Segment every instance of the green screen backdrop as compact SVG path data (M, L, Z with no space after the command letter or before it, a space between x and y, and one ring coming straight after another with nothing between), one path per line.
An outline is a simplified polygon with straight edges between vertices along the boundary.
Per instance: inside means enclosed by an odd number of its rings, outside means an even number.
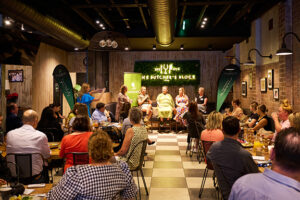
M140 73L125 72L124 75L124 85L126 85L128 89L127 93L128 97L132 100L132 102L131 106L138 106L137 99L138 95L140 91L141 87L142 74Z
M188 61L135 61L134 72L142 73L142 85L147 86L151 86L174 85L199 85L200 81L200 60L190 60Z

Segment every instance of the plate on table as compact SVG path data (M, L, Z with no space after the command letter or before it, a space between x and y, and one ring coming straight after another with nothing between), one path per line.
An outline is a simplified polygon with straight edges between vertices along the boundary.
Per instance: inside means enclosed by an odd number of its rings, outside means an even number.
M253 144L251 143L241 143L241 145L245 148L252 148L253 146Z

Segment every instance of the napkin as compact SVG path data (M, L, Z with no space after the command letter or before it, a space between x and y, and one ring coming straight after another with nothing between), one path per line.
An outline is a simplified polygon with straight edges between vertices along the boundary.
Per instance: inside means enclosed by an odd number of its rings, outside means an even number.
M25 189L23 194L28 195L34 191L34 189Z
M27 188L40 188L45 187L45 183L40 183L42 184L29 184Z

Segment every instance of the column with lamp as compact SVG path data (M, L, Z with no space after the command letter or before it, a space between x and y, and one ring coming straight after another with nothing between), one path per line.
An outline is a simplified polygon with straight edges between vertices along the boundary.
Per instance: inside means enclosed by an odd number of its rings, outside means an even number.
M259 50L255 48L253 48L249 50L248 53L248 60L244 63L242 64L250 66L248 65L255 65L254 61L251 60L251 58L250 54L252 51L256 51L260 57L273 59L272 58L272 54L268 55L270 56L265 56L261 54Z

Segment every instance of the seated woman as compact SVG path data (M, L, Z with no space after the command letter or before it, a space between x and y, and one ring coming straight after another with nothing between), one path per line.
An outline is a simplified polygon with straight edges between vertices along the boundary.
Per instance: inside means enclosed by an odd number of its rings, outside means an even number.
M129 128L126 133L123 142L121 149L116 153L115 152L115 156L120 156L122 160L126 161L128 164L130 169L134 169L139 165L141 150L142 152L142 144L138 145L135 149L135 145L144 140L148 140L148 143L152 143L148 138L148 136L147 129L140 124L142 118L142 114L141 110L137 107L134 107L130 109L129 118L132 124L133 124L132 128ZM129 161L128 159L130 154L132 154Z
M254 126L259 118L259 114L258 116L257 111L258 103L254 101L254 103L253 101L250 105L250 109L251 113L249 118L247 122L246 123L248 126L250 128L254 127Z
M263 128L267 131L273 131L271 118L267 116L266 111L267 113L267 109L265 105L259 105L257 108L257 113L259 116L259 117L253 129L254 131L258 131L259 129Z
M221 141L225 138L224 137L222 130L222 126L223 116L221 113L214 111L208 115L207 123L206 124L206 128L201 134L201 140L204 141Z
M196 103L197 101L197 104L199 111L205 114L206 114L207 110L207 105L208 99L206 95L204 93L204 88L202 87L200 87L198 91L198 94L200 95L196 96L195 101Z
M52 141L61 141L64 135L64 133L60 125L55 116L54 110L50 107L45 107L42 112L40 121L38 122L37 129L38 130L46 134L49 142ZM53 136L55 138L52 138L52 134Z
M63 176L59 183L54 187L51 190L47 195L47 200L68 199L131 199L135 197L137 192L137 188L134 182L128 166L125 162L119 162L113 163L112 160L113 153L112 146L112 142L108 134L100 130L99 131L91 135L88 142L88 150L92 163L85 165L79 165L70 167Z
M158 115L162 122L164 118L167 118L168 120L173 117L172 116L174 108L174 102L172 97L169 93L168 95L168 88L167 86L163 86L162 89L162 93L158 95L157 99L158 109Z
M279 132L283 129L288 128L291 126L288 117L292 112L292 107L289 103L287 99L284 99L281 103L278 112L276 112L272 113L272 117L274 121L275 127L275 133L273 134L272 141L275 141L276 136L278 132Z
M138 104L140 107L142 111L142 112L146 112L147 117L146 115L145 121L147 121L151 119L152 113L152 109L151 111L152 107L152 101L151 101L149 96L146 92L146 87L142 86L141 89L140 93L138 97Z
M69 128L72 128L73 124L73 123L75 119L77 117L83 117L83 116L87 117L90 121L90 123L91 127L93 123L91 118L89 118L88 111L86 104L80 103L77 107L76 111L76 115L77 116L72 118L71 119L69 122Z
M63 118L64 119L66 118L60 114L61 110L61 105L58 103L52 103L54 104L50 104L49 107L50 107L54 110L55 114L55 116L58 122L62 122Z
M68 115L65 121L65 127L68 128L69 128L69 124L70 120L74 117L76 117L76 115L78 107L81 103L75 103L74 107L73 108Z
M300 112L295 112L291 114L290 114L288 118L289 121L291 126L292 127L298 130L300 130Z
M88 141L90 137L92 134L91 130L90 121L86 116L81 116L83 117L76 117L73 123L73 127L72 128L74 132L68 135L64 136L61 143L61 147L59 155L62 158L66 158L66 160L64 170L65 172L69 167L73 166L73 155L67 153L76 152L88 152Z
M202 115L198 110L198 107L196 102L191 102L188 110L189 111L184 114L183 118L186 122L188 127L188 133L187 142L190 143L190 139L193 138L195 138L196 144L196 148L198 148L199 141L200 135L203 130L205 126L205 120Z
M243 112L242 108L240 106L241 103L239 99L236 99L232 101L232 104L233 110L231 114L231 116L233 116L239 119L240 120L242 119L244 115Z
M186 95L183 87L179 88L179 95L177 95L175 99L175 103L177 107L176 108L176 115L174 119L178 122L182 123L183 116L188 110L189 99L187 95Z

